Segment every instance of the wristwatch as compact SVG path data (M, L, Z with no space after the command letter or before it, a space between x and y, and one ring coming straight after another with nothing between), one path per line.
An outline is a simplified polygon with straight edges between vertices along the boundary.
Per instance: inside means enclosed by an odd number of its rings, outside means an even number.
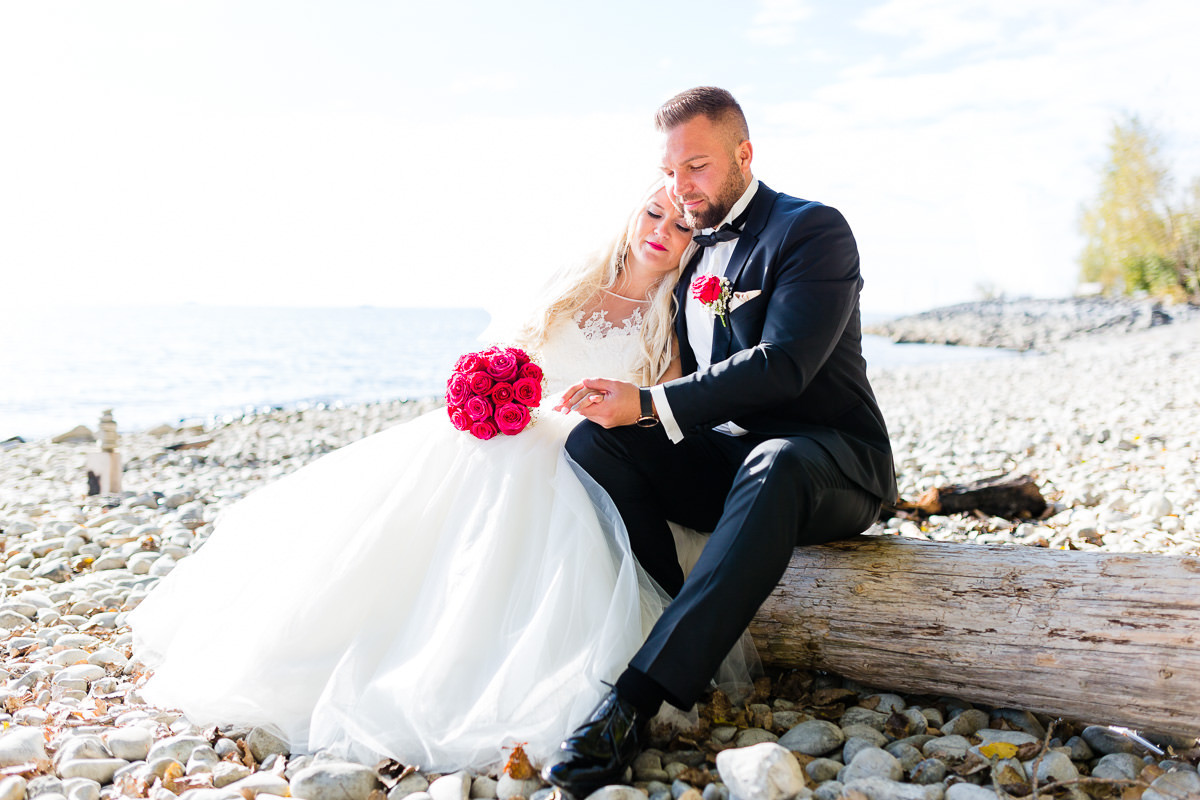
M654 412L654 407L652 395L648 388L639 388L640 408L641 414L634 423L641 427L652 427L660 422Z

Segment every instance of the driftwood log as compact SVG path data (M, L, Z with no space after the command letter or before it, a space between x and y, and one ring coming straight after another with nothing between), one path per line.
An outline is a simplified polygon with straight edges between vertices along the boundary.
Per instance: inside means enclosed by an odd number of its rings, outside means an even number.
M1019 708L1090 723L1122 725L1151 732L1200 736L1200 558L1050 550L1024 546L935 543L890 536L865 536L825 546L797 548L785 575L752 622L750 629L765 665L828 670L868 685L913 693L952 696L992 706Z

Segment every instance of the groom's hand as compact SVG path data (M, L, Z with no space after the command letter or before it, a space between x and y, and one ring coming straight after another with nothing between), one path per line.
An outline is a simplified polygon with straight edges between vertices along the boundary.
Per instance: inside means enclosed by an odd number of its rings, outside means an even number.
M633 424L640 415L640 401L638 387L631 383L604 379L586 379L566 390L560 403L556 408L565 412L574 409L587 418L606 428Z

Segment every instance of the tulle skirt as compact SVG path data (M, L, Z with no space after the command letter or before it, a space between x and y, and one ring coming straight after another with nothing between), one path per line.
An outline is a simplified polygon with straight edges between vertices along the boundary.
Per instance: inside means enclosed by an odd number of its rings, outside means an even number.
M577 419L543 409L536 423L518 436L481 441L453 429L443 412L435 412L354 443L249 496L224 512L211 538L198 553L182 561L130 616L137 656L156 670L141 692L148 702L180 709L196 724L270 724L283 731L296 753L326 748L363 761L386 757L434 771L493 765L504 757L504 748L520 741L535 760L546 759L591 710L633 656L666 599L635 562L621 521L607 496L566 458L561 445Z

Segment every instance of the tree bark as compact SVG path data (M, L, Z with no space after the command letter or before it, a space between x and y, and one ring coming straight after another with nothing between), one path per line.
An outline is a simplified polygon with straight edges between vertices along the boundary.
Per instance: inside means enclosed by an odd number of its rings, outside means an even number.
M872 686L914 693L952 696L992 706L1019 708L1090 723L1122 725L1151 732L1200 736L1200 558L1051 550L1024 546L935 543L892 536L862 536L846 542L796 549L785 575L752 622L751 631L765 665L828 670Z

